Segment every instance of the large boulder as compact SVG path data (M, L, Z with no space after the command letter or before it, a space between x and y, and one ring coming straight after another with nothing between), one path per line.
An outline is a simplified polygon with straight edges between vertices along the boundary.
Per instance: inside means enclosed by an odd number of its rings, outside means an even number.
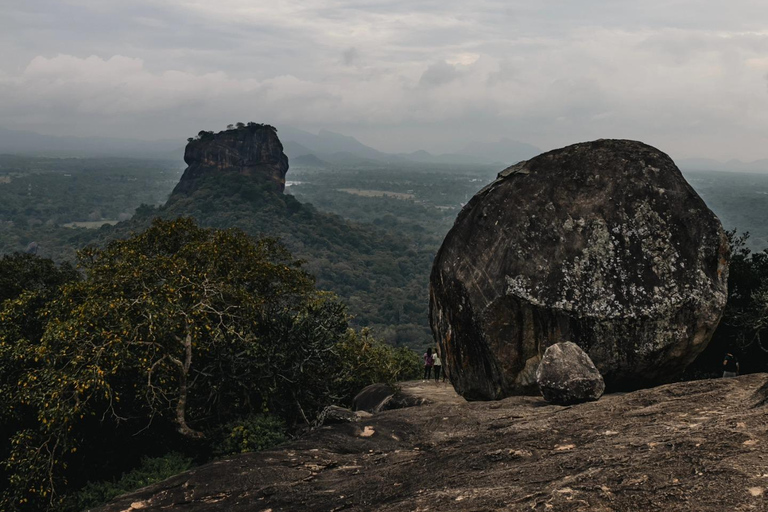
M236 174L250 177L261 182L273 184L278 191L283 192L285 187L285 176L289 167L288 159L284 152L275 128L269 125L248 123L248 125L216 133L203 131L188 143L185 149L184 159L188 166L174 190L171 197L181 194L189 194L195 191L205 178Z
M560 405L568 405L597 400L601 397L605 389L604 380L590 358L582 349L572 342L564 342L552 345L547 348L536 372L536 380L544 399L552 403Z
M537 392L535 372L545 348L564 339L571 340L586 351L603 376L608 389L635 388L671 381L704 349L720 319L726 300L729 244L721 225L667 155L640 142L621 140L597 140L552 151L505 169L464 207L435 258L430 281L430 322L456 390L467 399L498 399L514 394Z

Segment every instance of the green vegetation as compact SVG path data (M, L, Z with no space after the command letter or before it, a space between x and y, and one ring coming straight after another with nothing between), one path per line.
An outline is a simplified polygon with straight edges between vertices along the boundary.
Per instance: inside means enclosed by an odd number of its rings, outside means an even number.
M728 301L721 321L710 343L705 350L689 368L686 373L686 378L716 377L722 375L722 362L727 351L735 354L739 360L741 373L765 372L768 367L768 252L764 251L753 253L748 247L749 233L738 236L733 230L728 232L732 252L728 283Z
M366 384L414 376L419 362L415 353L394 348L349 328L344 306L334 295L316 289L312 278L280 243L270 237L253 240L240 230L201 229L191 219L155 220L145 232L108 243L104 249L89 248L78 255L83 276L30 255L4 257L0 263L0 353L0 424L9 442L1 445L0 506L3 510L62 510L87 482L110 481L140 465L142 457L162 457L175 450L200 462L218 453L271 446L297 425L310 423L321 409L331 403L345 404ZM101 487L89 486L81 494L93 497Z
M178 164L170 162L109 158L78 159L74 158L62 159L0 155L0 255L26 250L28 243L35 242L39 245L38 254L60 261L75 261L75 251L89 243L96 235L83 229L62 229L63 224L88 222L95 223L122 221L130 218L141 204L162 205L179 179L182 170Z
M86 484L75 496L66 500L65 508L79 511L100 505L115 497L161 481L187 470L193 466L192 459L181 454L172 452L161 457L150 458L145 456L138 467L124 474L117 481L106 481Z
M278 417L264 414L253 414L243 419L232 422L223 427L220 441L216 443L214 450L217 455L227 455L265 450L278 445L287 440L285 423Z
M423 246L401 232L372 225L364 225L319 211L313 205L300 202L291 195L275 194L271 185L246 176L231 176L226 180L211 178L201 180L196 191L189 195L175 195L165 207L148 214L169 218L185 215L192 216L203 225L211 227L236 227L254 236L265 234L277 237L298 257L307 261L306 269L316 277L318 287L334 292L348 305L356 327L369 327L392 344L421 349L431 342L431 336L427 321L428 277L436 245Z

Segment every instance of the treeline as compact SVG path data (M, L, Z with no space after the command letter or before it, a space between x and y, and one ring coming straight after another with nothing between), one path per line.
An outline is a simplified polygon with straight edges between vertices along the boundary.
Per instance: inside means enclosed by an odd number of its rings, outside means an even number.
M59 159L0 155L0 255L25 250L32 241L38 244L39 254L54 258L58 261L75 261L75 250L88 244L95 236L91 230L62 228L63 224L73 222L92 223L97 226L100 221L123 221L133 216L137 206L143 203L153 205L164 203L181 173L177 165L170 162L109 158L87 159Z
M79 270L30 255L4 256L0 261L0 426L4 441L0 447L0 508L4 510L79 510L127 489L116 478L125 473L123 482L162 478L191 464L230 453L267 447L280 441L301 425L309 425L323 407L333 403L346 404L363 385L411 377L418 371L418 356L410 350L393 348L349 327L345 306L333 295L316 289L313 279L284 247L272 238L253 239L239 230L204 229L185 219L155 220L145 232L79 253Z

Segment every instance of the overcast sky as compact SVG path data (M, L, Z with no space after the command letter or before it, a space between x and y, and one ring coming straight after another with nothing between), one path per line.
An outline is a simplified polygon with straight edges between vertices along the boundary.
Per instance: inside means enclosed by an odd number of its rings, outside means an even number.
M767 0L269 0L0 0L0 126L57 135L184 139L202 129L223 129L227 123L254 121L318 131L321 127L348 134L383 151L449 151L472 141L494 141L506 136L547 149L594 138L630 138L643 140L679 158L696 156L750 160L768 157L768 8Z

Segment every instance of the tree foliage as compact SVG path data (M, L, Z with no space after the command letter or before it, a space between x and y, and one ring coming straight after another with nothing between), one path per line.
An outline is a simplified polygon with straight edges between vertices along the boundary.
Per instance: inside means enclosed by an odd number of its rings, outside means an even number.
M10 442L4 462L6 480L3 509L61 507L65 490L85 484L83 467L108 470L115 446L132 446L140 454L142 440L155 439L155 443L177 444L196 454L207 452L220 426L265 413L279 417L287 426L310 422L326 404L344 402L363 386L379 380L392 380L413 370L413 358L349 328L344 306L332 294L316 291L313 280L283 246L269 237L255 241L240 231L203 229L186 217L169 221L155 220L147 231L109 244L105 249L86 249L79 254L83 279L75 279L67 268L51 273L51 282L62 287L45 302L34 302L39 295L26 291L4 302L0 313L5 321L0 340L0 379L7 394L2 401ZM36 319L38 330L22 328L27 314Z

